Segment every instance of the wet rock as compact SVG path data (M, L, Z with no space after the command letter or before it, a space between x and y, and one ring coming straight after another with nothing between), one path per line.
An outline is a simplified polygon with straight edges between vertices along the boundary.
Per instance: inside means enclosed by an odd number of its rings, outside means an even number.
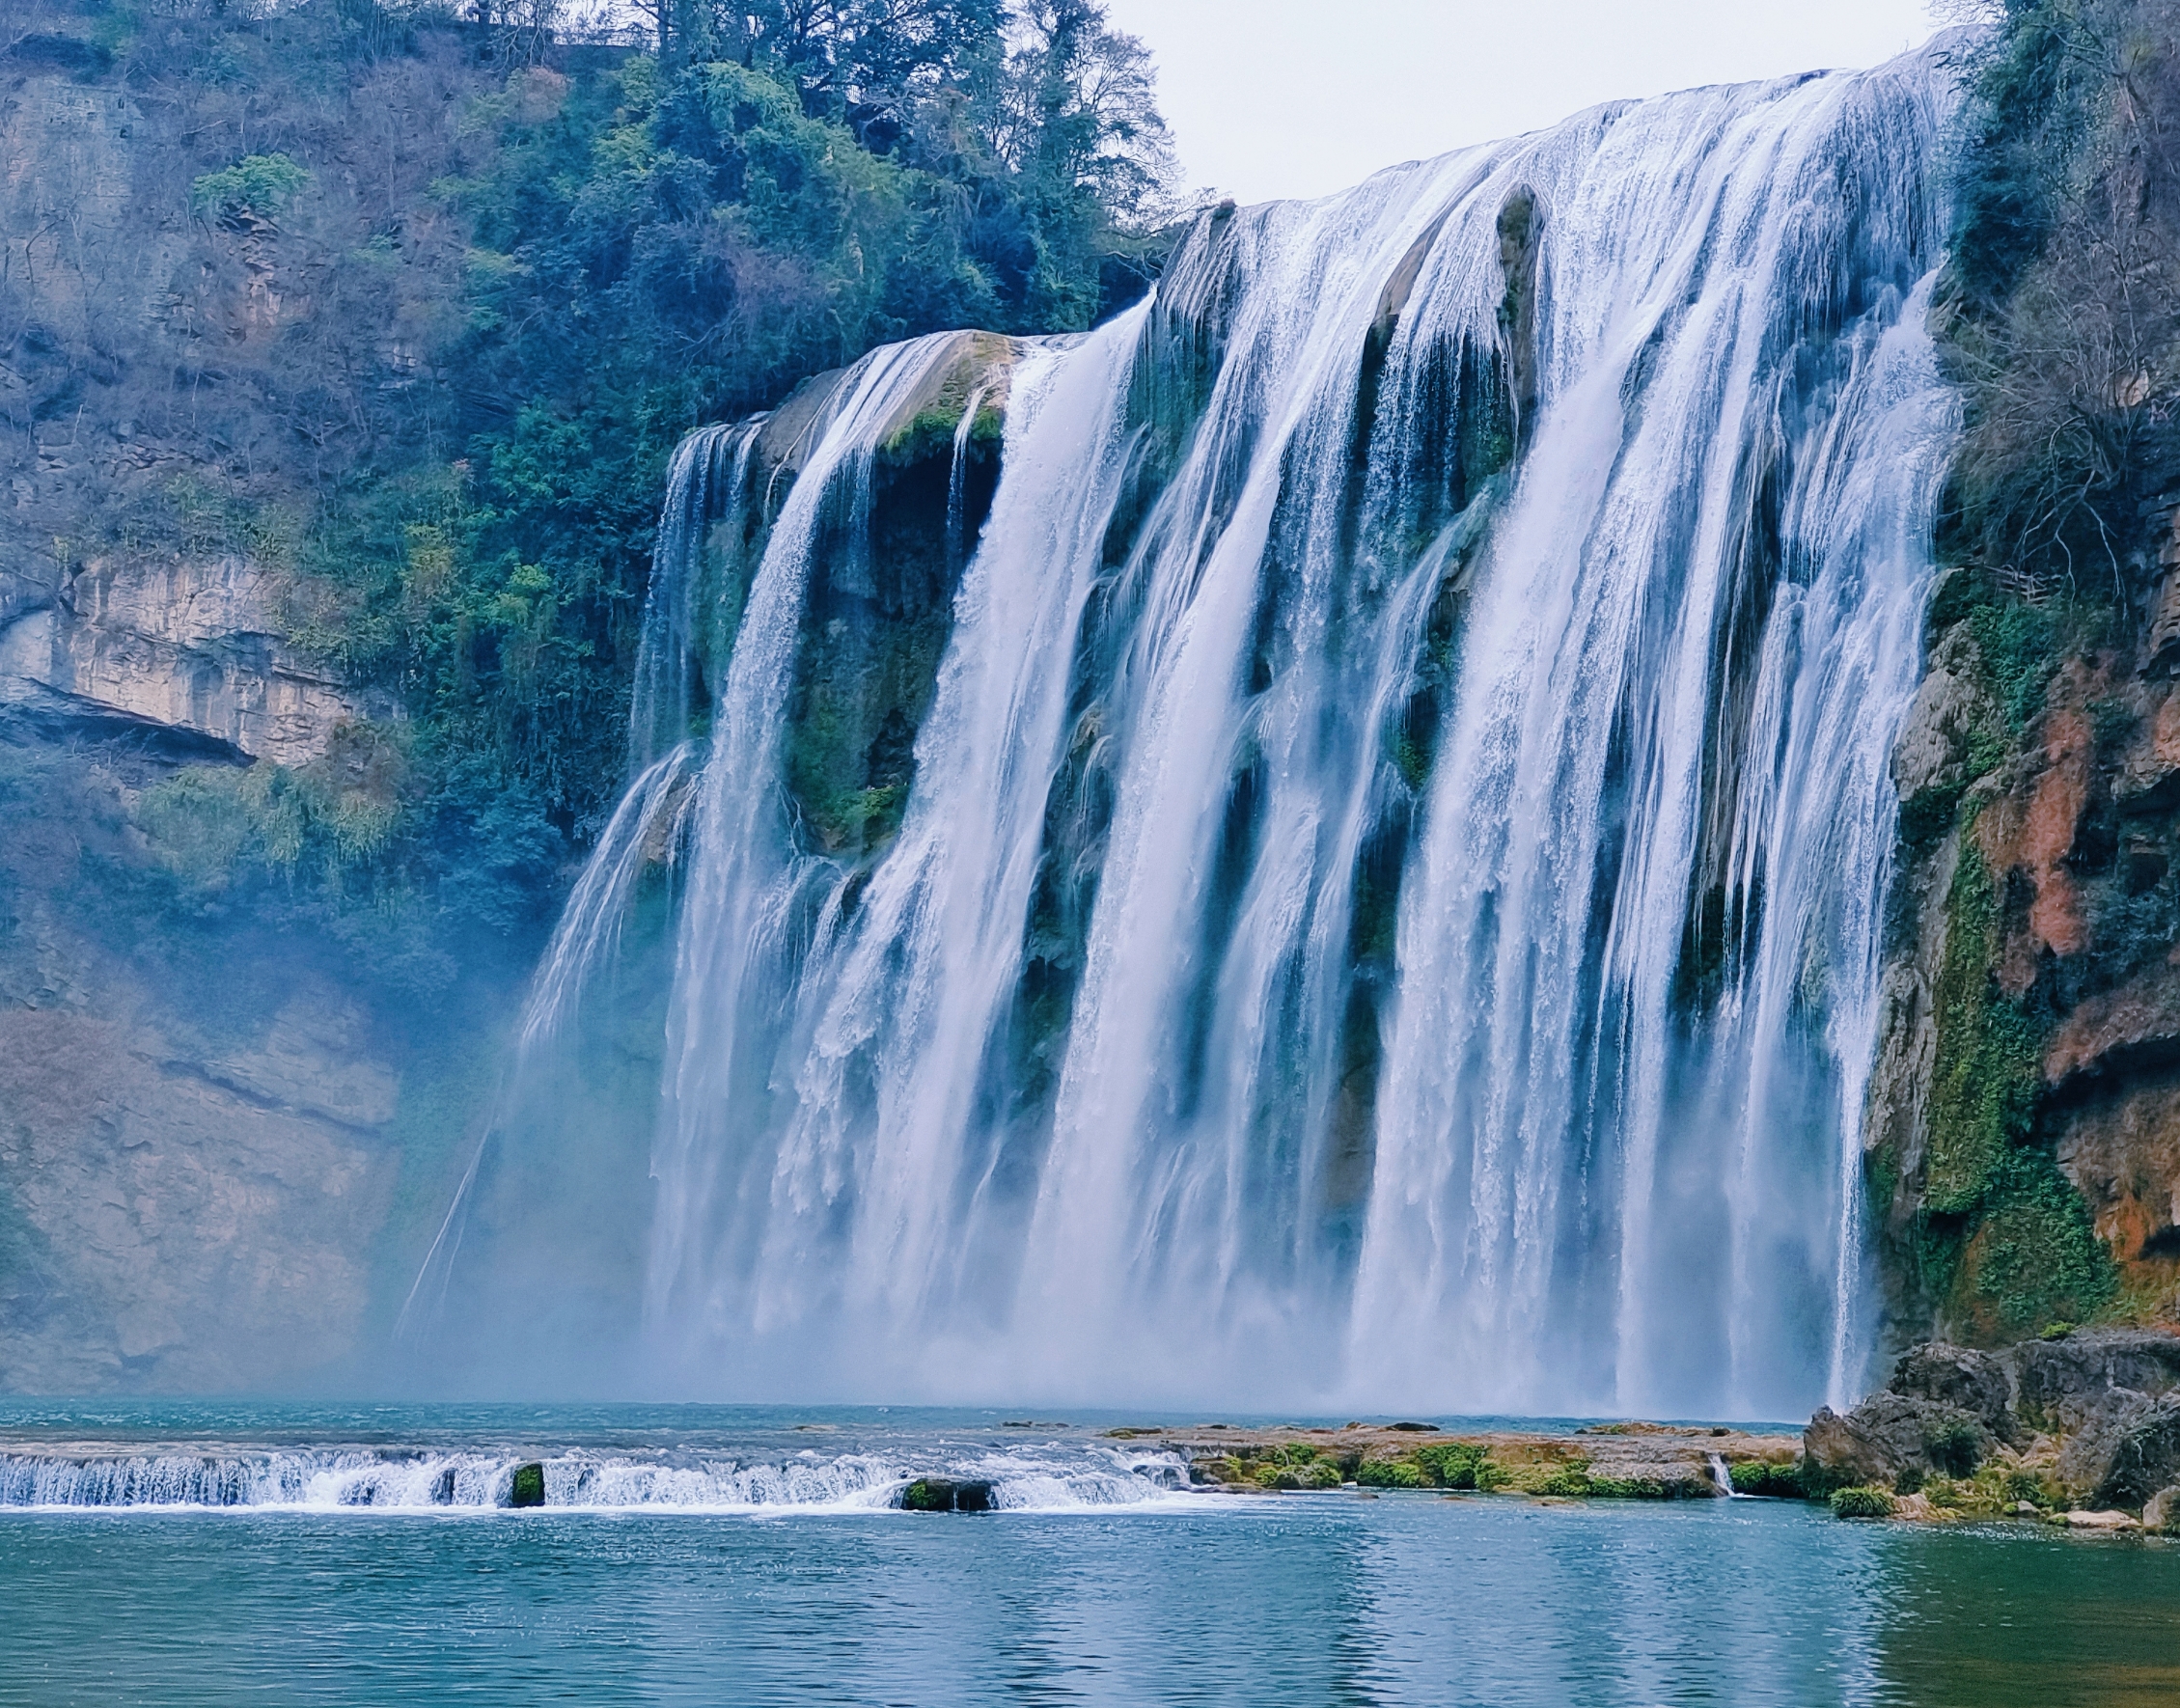
M2112 1330L2077 1332L2056 1339L2024 1342L1999 1355L2012 1369L2016 1411L2039 1427L2065 1433L2077 1430L2117 1391L2147 1397L2180 1386L2180 1336L2162 1331Z
M1902 801L1910 801L1928 789L1956 790L1967 783L1969 741L1976 730L1995 724L1999 714L1994 702L1964 671L1957 673L1939 663L1924 676L1897 737L1891 758L1892 775Z
M2124 1512L2113 1510L2077 1510L2065 1514L2065 1524L2071 1529L2100 1531L2123 1531L2139 1528L2137 1520Z
M919 1478L906 1485L897 1502L903 1510L934 1512L985 1512L992 1509L993 1485L989 1480L935 1478Z
M2104 1506L2145 1506L2157 1492L2180 1480L2180 1393L2172 1393L2135 1405L2118 1419L2111 1455L2096 1485L2095 1500Z
M544 1471L541 1463L533 1461L518 1465L512 1474L509 1504L515 1508L541 1507L545 1501Z
M1918 1474L1968 1474L1988 1451L1991 1433L1974 1415L1959 1407L1908 1394L1882 1391L1843 1417L1824 1407L1814 1416L1805 1435L1805 1451L1829 1484L1894 1484Z
M2011 1384L2002 1363L1986 1352L1933 1341L1911 1350L1899 1362L1889 1387L1895 1393L1931 1402L1970 1416L2001 1440L2013 1440L2016 1430L2010 1407Z
M1938 1342L1916 1347L1900 1359L1888 1385L1843 1416L1822 1408L1805 1432L1805 1451L1820 1486L1873 1485L1914 1490L1928 1476L1967 1477L1988 1458L2055 1477L2060 1486L2103 1508L2139 1507L2159 1490L2180 1482L2180 1336L2156 1330L2079 1332L1986 1353Z
M2180 1530L2180 1485L2162 1490L2144 1504L2142 1516L2143 1529L2154 1532L2168 1532Z

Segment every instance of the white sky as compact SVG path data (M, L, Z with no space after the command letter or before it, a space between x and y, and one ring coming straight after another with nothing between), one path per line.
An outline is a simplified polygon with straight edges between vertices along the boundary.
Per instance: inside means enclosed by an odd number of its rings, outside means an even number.
M1249 201L1322 194L1351 184L1385 165L1541 127L1600 101L1815 69L1869 66L1924 41L1937 27L1927 0L1108 0L1111 22L1144 40L1158 67L1160 96L1188 181Z

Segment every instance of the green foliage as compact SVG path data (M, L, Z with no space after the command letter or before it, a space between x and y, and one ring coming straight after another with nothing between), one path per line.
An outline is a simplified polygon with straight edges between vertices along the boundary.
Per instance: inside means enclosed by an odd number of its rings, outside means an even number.
M1144 285L1166 160L1145 58L1094 3L1014 6L1004 0L666 8L658 51L565 46L538 25L471 25L450 10L353 0L302 0L282 7L134 9L114 42L116 78L170 92L187 147L161 153L201 220L189 274L208 282L182 319L225 330L220 374L191 378L172 438L194 466L152 488L86 501L107 537L64 548L248 557L274 574L289 638L306 654L407 714L390 789L319 774L186 772L142 807L160 862L192 896L266 882L326 890L347 931L419 974L412 922L436 920L439 961L472 925L494 939L538 931L566 881L567 855L601 824L623 780L625 716L663 468L675 441L701 422L751 412L883 341L958 325L1030 334L1080 329ZM844 847L882 840L899 820L903 778L869 775L861 750L824 770L821 816ZM276 325L242 302L248 268L272 265L308 279ZM912 424L903 456L954 430L966 394ZM988 404L971 425L972 441L993 445L1004 424ZM155 410L138 399L116 408L144 438ZM235 246L281 214L277 245ZM175 373L179 356L162 348L140 371ZM421 126L389 113L450 114Z
M2016 598L1978 605L1969 616L1985 675L2005 712L2010 730L2017 738L2042 706L2045 689L2059 661L2060 649L2053 620L2043 611ZM1973 772L1989 769L1971 765Z
M1364 1487L1376 1488L1414 1489L1430 1486L1430 1480L1414 1459L1365 1458L1358 1468L1355 1480Z
M1807 1497L1802 1465L1791 1462L1783 1464L1759 1460L1749 1460L1730 1465L1730 1475L1735 1492L1746 1495L1788 1499L1802 1499Z
M194 890L224 890L246 864L289 877L303 869L336 889L351 879L388 849L400 814L397 795L401 758L398 747L367 730L353 730L332 761L294 771L266 761L242 768L207 765L183 767L143 792L135 812L160 863ZM342 768L355 772L348 787L336 781Z
M1579 1465L1555 1466L1541 1474L1527 1479L1521 1486L1532 1495L1580 1498L1591 1495L1596 1489L1584 1468Z
M1422 1447L1414 1455L1419 1467L1434 1486L1460 1490L1491 1487L1494 1472L1487 1447L1476 1444L1445 1443Z
M2001 1339L2034 1335L2056 1318L2075 1319L2094 1314L2113 1299L2118 1281L2110 1253L2097 1236L2088 1205L2054 1161L2043 1152L2024 1151L2010 1154L1996 1171L1969 1249L1969 1290L1974 1306Z
M1984 1445L1983 1433L1971 1419L1955 1418L1934 1425L1924 1431L1924 1449L1933 1464L1949 1476L1966 1477L1973 1474L1981 1458Z
M1257 1468L1253 1478L1256 1486L1269 1490L1289 1491L1325 1490L1338 1487L1341 1480L1337 1464L1321 1460L1300 1461L1285 1460L1263 1463Z
M2028 1135L2040 1081L2040 1031L2023 1010L1995 988L1991 971L1998 946L1998 906L1988 868L1971 840L1965 840L1948 898L1945 949L1934 993L1937 1038L1929 1106L1924 1205L1935 1216L1963 1215L1980 1202L2002 1158Z
M269 219L281 211L310 183L311 174L284 152L248 155L224 170L198 177L191 187L191 208L201 216L219 219L235 219L247 216Z
M1864 1485L1856 1485L1835 1490L1830 1497L1830 1506L1835 1517L1846 1519L1889 1518L1893 1512L1893 1497L1889 1491Z

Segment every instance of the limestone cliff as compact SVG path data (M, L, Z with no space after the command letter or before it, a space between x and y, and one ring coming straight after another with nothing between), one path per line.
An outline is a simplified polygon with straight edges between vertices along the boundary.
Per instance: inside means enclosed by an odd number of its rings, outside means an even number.
M311 614L296 603L291 491L299 423L268 419L251 380L314 316L312 274L324 246L253 216L207 222L191 207L188 102L109 72L87 12L62 6L0 33L0 1391L87 1392L113 1388L211 1391L290 1386L322 1366L355 1371L407 1226L426 1216L471 1111L444 1064L388 1024L388 991L358 986L332 916L307 899L259 910L212 871L222 837L242 837L250 807L313 801L365 825L401 744L400 702L295 637ZM232 779L218 816L160 814L203 777Z
M1892 758L1902 814L1882 1035L1866 1127L1870 1193L1895 1338L1940 1334L1985 1346L2079 1321L2180 1318L2180 92L2179 12L2166 0L2091 0L2082 7L2016 6L1961 62L1970 86L1955 168L1959 214L1932 328L1965 403L1965 425L1938 534L1943 564L1925 620L1927 673Z

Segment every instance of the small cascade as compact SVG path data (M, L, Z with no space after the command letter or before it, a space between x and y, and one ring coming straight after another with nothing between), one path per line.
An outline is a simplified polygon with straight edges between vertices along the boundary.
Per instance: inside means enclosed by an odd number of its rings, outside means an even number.
M1706 1455L1712 1480L1724 1497L1734 1499L1743 1499L1734 1486L1730 1468L1722 1454L1714 1451Z
M685 740L667 751L639 775L617 808L577 882L541 961L518 1033L518 1056L525 1057L550 1040L573 1012L586 980L616 950L635 883L647 866L677 864L688 799L686 785L692 766L693 746Z
M732 620L732 602L715 577L707 573L711 531L721 527L733 544L746 502L755 450L767 418L761 415L737 423L704 427L683 439L671 460L642 621L632 695L629 749L631 773L642 774L689 738L691 711L696 700L699 657L723 637L712 631Z
M1953 87L1942 44L1882 67L1599 107L1549 131L1388 171L1341 197L1206 214L1145 302L1085 336L1012 347L1002 392L960 377L967 334L881 348L799 408L795 456L738 532L750 573L656 581L632 788L547 957L538 1024L563 1028L609 933L640 826L670 809L684 847L643 1308L648 1370L704 1392L1331 1398L1424 1411L1785 1416L1858 1388L1868 1350L1860 1137L1895 811L1887 758L1915 686L1931 520L1957 417L1924 329L1945 219L1932 164ZM940 420L950 430L938 600L900 592L922 570L873 496ZM660 539L702 537L714 489L749 486L758 435L733 427L683 446ZM701 652L712 693L708 745L673 773L691 666ZM996 491L969 502L988 407L1004 417ZM889 697L882 729L852 725L858 695Z
M993 1510L1043 1510L1137 1505L1158 1501L1186 1486L1185 1468L1172 1455L1086 1446L863 1451L825 1456L814 1451L772 1457L697 1454L627 1456L582 1451L524 1455L503 1452L332 1448L207 1453L175 1449L104 1455L0 1451L0 1508L172 1509L193 1507L243 1507L327 1511L365 1507L396 1513L510 1508L519 1466L538 1467L545 1508L677 1512L766 1512L865 1510L891 1507L913 1478L941 1477L989 1484Z

